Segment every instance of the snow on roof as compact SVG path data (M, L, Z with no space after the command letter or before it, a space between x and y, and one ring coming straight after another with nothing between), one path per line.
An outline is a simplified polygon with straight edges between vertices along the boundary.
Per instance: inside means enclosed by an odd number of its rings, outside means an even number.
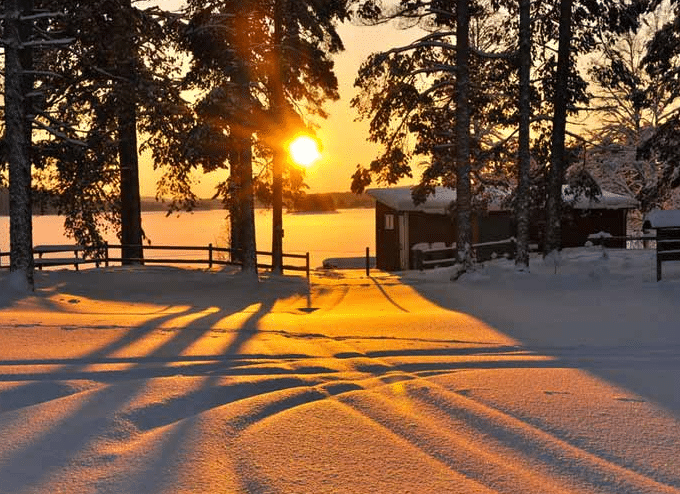
M410 186L402 186L400 187L368 189L366 193L374 198L378 201L397 211L420 211L435 214L447 214L450 204L456 201L456 191L452 189L443 187L436 187L434 195L428 197L425 203L415 205L412 198Z
M643 225L643 228L648 229L675 227L680 227L680 210L653 210L646 215Z
M566 192L567 186L563 184L563 200L575 209L635 209L639 207L639 202L630 196L618 194L602 189L602 193L597 200L592 200L581 194L575 202L574 195Z
M436 187L434 195L428 197L425 203L415 205L412 199L410 186L367 189L367 194L373 197L378 201L397 211L418 211L435 214L446 214L451 203L456 202L456 191L445 187ZM617 194L603 190L599 200L590 200L582 195L573 203L573 194L567 194L565 190L567 186L563 186L563 199L576 209L633 209L638 207L638 203L633 197ZM499 210L499 206L489 208Z

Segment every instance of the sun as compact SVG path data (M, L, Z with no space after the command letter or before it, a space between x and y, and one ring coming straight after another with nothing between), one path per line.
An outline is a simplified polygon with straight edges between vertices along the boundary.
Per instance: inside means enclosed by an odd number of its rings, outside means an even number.
M317 141L311 137L306 135L301 135L292 140L288 146L291 159L297 164L304 167L308 167L321 157Z

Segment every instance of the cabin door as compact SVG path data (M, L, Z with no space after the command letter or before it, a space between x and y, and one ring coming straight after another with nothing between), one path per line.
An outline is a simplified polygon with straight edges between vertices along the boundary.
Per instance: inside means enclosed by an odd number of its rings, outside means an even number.
M409 247L409 224L408 211L398 215L399 241L399 248L400 270L407 270L410 268L409 263L410 256Z

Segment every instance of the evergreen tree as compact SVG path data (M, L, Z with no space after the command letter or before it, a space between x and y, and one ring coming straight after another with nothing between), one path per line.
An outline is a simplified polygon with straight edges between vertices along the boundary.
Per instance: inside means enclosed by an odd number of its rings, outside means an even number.
M103 245L102 230L113 226L125 246L122 257L134 260L142 257L141 245L142 241L138 172L138 131L153 141L155 158L162 156L175 139L174 134L183 131L182 120L186 115L186 103L181 97L178 79L179 62L171 51L176 15L154 8L138 9L128 0L98 0L90 2L69 0L62 2L45 1L45 5L58 4L64 14L46 24L42 29L61 33L71 39L69 51L51 51L40 58L41 70L49 75L41 82L45 96L36 118L39 125L52 130L50 136L37 142L36 163L41 172L41 187L56 192L58 211L66 215L65 226L78 242L95 247Z
M470 175L471 171L470 156L470 118L471 112L469 104L470 78L469 72L470 52L469 28L470 23L469 0L457 0L456 5L456 82L455 86L456 100L455 123L456 152L455 159L456 182L457 243L458 259L462 261L466 270L472 262L471 246L472 242L471 207L471 192Z
M31 0L9 0L4 2L3 17L3 45L5 53L5 137L4 142L5 154L9 169L10 230L10 271L17 272L26 286L32 289L34 285L33 272L34 268L32 238L31 179L31 150L30 93L32 89L32 50L28 42L32 40L32 22L33 6Z
M562 201L562 188L566 166L565 161L565 143L567 116L569 67L571 62L572 12L573 0L560 0L560 9L557 64L555 74L552 135L551 144L551 154L548 184L546 232L544 248L545 254L561 249L561 223Z
M548 121L544 120L533 127L537 136L532 147L533 157L538 165L537 175L533 180L532 190L535 195L532 199L534 210L543 210L545 218L545 234L543 240L544 254L561 249L562 190L566 180L565 172L575 157L567 141L570 115L577 115L583 108L578 105L588 103L590 96L587 90L587 84L580 73L577 61L580 55L592 52L596 48L595 27L598 19L607 12L608 2L593 2L589 0L562 0L558 2L545 2L544 7L548 9L548 15L536 26L538 34L534 46L539 47L533 62L537 74L542 81L539 91L539 100L543 106L541 113L549 116ZM591 193L590 189L582 190L578 193ZM557 58L555 58L555 43L557 43Z
M110 44L115 56L112 73L116 76L118 82L114 90L117 103L116 120L118 131L118 154L120 173L121 255L124 264L137 264L143 257L142 241L143 235L141 217L141 204L139 186L139 167L137 137L137 77L137 56L134 38L135 31L129 27L130 12L132 8L131 0L122 0L120 5L116 5L111 15L113 39Z
M232 246L254 256L254 229L249 211L252 207L253 196L247 183L252 178L252 165L238 149L239 143L252 142L252 157L268 162L275 161L274 175L281 173L290 186L296 182L294 172L282 169L281 156L283 141L306 127L305 119L310 116L325 117L324 101L338 98L337 84L330 55L343 48L334 24L348 15L344 1L309 1L287 2L277 0L239 2L222 0L207 2L189 1L187 12L189 21L184 33L185 47L193 56L192 66L186 78L186 86L200 93L197 113L211 117L192 129L191 154L199 159L174 161L177 166L167 167L164 183L184 194L190 194L190 187L174 187L199 164L206 171L230 167L230 177L217 188L230 210ZM252 187L265 197L279 197L279 191L272 191L266 181L268 174L266 169Z
M362 117L371 119L370 139L383 145L384 152L367 167L359 166L353 177L352 190L359 193L375 179L378 183L394 184L401 178L412 176L412 163L423 157L427 160L419 183L413 190L414 201L422 203L438 184L457 189L456 209L459 255L464 264L469 262L471 238L471 208L484 208L485 188L509 185L508 157L512 152L509 139L503 135L516 118L515 84L517 80L509 51L514 41L492 25L504 19L501 14L494 14L477 4L433 1L416 3L403 2L396 11L383 13L376 4L361 6L369 16L379 15L373 22L388 19L417 19L425 34L410 44L372 55L361 67L356 84L362 92L352 101ZM466 27L471 22L470 33Z
M519 93L518 110L519 115L518 130L518 164L515 213L517 228L516 236L517 244L515 264L519 270L529 270L529 237L530 215L529 198L531 163L530 136L531 114L531 68L532 64L531 43L531 0L519 0L519 44L517 57L518 61L518 73Z
M661 206L667 201L672 192L672 167L666 168L667 164L648 139L660 132L662 127L674 119L677 94L673 85L669 86L662 82L667 70L657 72L654 77L646 70L643 62L647 47L653 39L664 27L671 12L670 6L665 1L652 12L645 12L653 7L652 3L646 2L633 10L634 4L622 6L613 24L602 18L600 25L600 55L593 63L589 71L594 88L595 117L601 124L590 133L588 149L584 161L585 166L608 190L633 196L640 202L642 213ZM638 155L638 149L644 151Z
M656 90L665 96L664 102L668 104L669 111L663 115L663 121L655 130L650 137L643 142L638 153L638 159L653 160L656 164L656 170L659 185L652 197L658 205L670 191L680 187L680 110L676 102L680 96L680 87L677 82L680 74L680 3L676 0L670 0L670 14L667 21L647 46L647 51L643 63L650 77L655 83Z

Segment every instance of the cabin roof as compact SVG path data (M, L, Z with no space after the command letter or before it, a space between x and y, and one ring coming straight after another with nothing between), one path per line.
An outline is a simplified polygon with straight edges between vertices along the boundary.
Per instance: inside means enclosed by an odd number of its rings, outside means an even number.
M410 186L402 186L398 187L368 189L366 193L387 206L397 211L419 211L434 214L446 214L450 206L456 199L456 191L452 189L443 187L435 187L434 195L428 197L424 203L417 205L413 203ZM597 201L581 196L575 202L572 194L567 193L567 186L563 186L563 200L570 203L571 207L578 209L634 209L638 207L638 202L632 197L603 190L601 195ZM500 205L502 197L508 193L499 192L495 201L489 206L489 210L504 210Z
M680 210L653 210L646 215L643 224L643 229L669 228L680 227Z

